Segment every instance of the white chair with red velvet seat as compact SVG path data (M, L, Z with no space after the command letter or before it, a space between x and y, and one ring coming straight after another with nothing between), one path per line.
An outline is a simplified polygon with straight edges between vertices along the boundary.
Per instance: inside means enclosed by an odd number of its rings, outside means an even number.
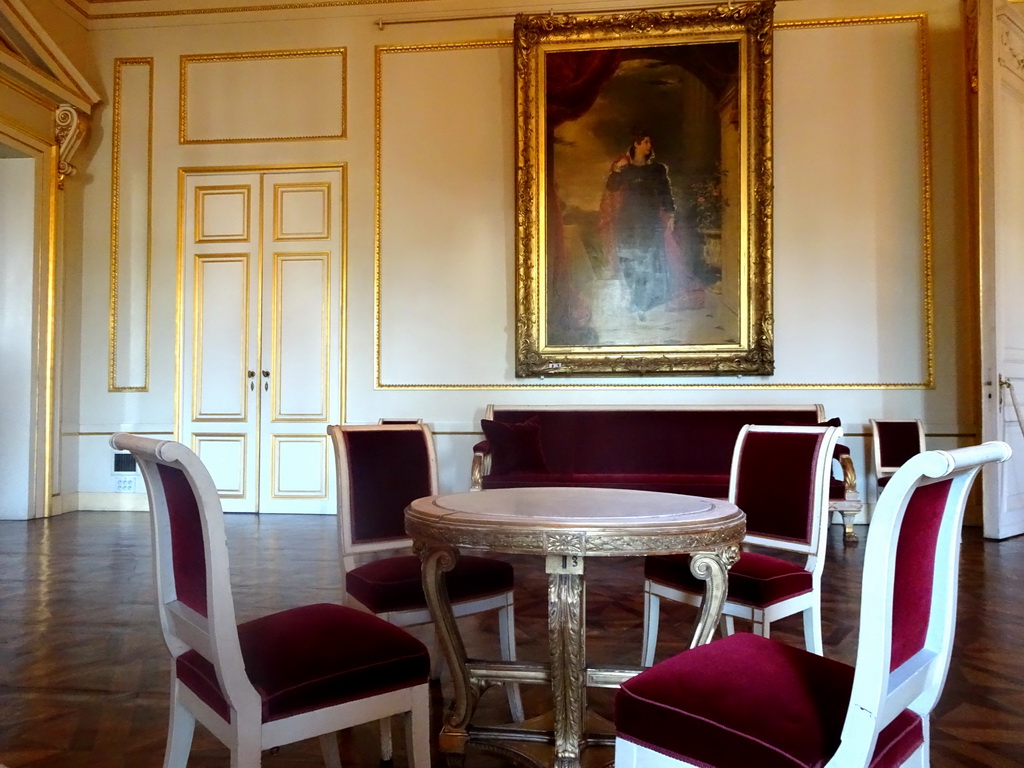
M411 552L411 539L405 534L404 511L414 499L438 494L436 456L430 427L421 423L365 425L330 425L327 430L334 444L337 470L339 535L347 595L365 609L398 626L407 627L433 622L423 594L420 559ZM500 652L503 660L516 660L514 628L514 571L510 563L492 557L461 555L453 570L446 574L446 585L456 618L489 610L498 610ZM520 722L525 718L518 684L508 684L506 690L512 719Z
M829 492L833 453L842 429L834 427L745 426L738 434L733 454L729 499L745 512L748 529L743 543L797 556L790 559L760 552L743 552L729 572L728 597L723 609L722 627L726 635L734 633L734 617L753 622L753 632L768 637L772 621L802 612L806 648L820 655L823 649L821 629L821 575L823 570L829 512ZM704 593L704 583L691 573L689 555L648 556L645 560L643 666L650 666L654 661L659 625L660 599L668 599L700 607Z
M133 453L146 484L152 516L157 603L164 639L172 657L169 733L164 760L164 768L185 768L197 720L230 749L232 768L258 768L263 750L318 736L327 767L341 768L336 732L356 725L404 715L410 767L430 768L429 700L429 653L425 646L407 632L365 612L332 603L295 607L237 625L231 589L223 513L215 483L199 458L183 444L119 433L110 438L113 448Z
M674 768L681 765L708 768L882 768L929 766L929 718L941 695L949 666L955 625L961 528L967 495L981 466L1008 459L1011 449L1003 442L948 451L931 451L914 456L892 477L876 506L866 542L857 659L854 667L749 633L736 634L684 652L651 667L622 685L615 699L615 768Z

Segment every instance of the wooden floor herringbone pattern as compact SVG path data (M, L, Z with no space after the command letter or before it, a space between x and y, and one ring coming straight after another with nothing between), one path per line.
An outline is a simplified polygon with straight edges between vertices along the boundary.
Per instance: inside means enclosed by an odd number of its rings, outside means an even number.
M11 768L156 768L162 764L168 701L169 662L158 628L153 598L148 517L141 513L84 512L31 522L0 521L0 762ZM1024 576L1024 537L997 543L982 540L976 529L968 529L964 548L957 638L950 678L933 722L932 768L998 768L1024 765L1024 604L1020 597ZM231 515L227 522L237 611L240 621L301 603L339 600L341 583L333 517ZM638 661L642 614L640 559L594 559L587 562L588 655L595 664ZM824 579L824 635L827 655L848 662L855 660L862 546L843 548L838 525L833 527ZM516 611L519 658L542 660L546 657L546 579L539 559L511 558L517 571ZM376 729L364 725L342 734L342 755L346 768L378 768ZM665 603L658 658L684 648L694 615L684 606ZM462 620L470 654L496 656L496 621L492 615ZM287 746L264 759L266 768L304 768L322 765L316 743ZM226 768L227 752L199 727L188 768ZM497 690L485 693L478 717L498 722L508 718L503 695ZM789 643L803 644L799 618L773 624L774 636ZM547 692L535 687L523 690L528 716L548 707ZM496 757L473 753L468 768L506 768L510 764ZM610 717L611 691L591 692L594 707ZM435 719L441 707L441 689L435 689ZM399 743L395 766L406 765Z

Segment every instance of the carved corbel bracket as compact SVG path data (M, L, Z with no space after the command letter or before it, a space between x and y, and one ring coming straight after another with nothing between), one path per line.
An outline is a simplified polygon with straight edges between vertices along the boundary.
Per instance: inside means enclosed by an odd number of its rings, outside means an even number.
M58 106L55 112L55 136L59 151L58 176L58 188L63 190L65 178L76 174L77 168L69 162L84 138L88 125L87 119L72 106L66 103Z

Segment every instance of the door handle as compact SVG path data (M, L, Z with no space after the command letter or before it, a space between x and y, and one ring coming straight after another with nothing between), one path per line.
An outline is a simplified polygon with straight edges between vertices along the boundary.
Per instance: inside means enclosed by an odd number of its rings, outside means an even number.
M255 384L253 380L257 373L253 370L247 370L247 377L250 381L250 390L254 392Z
M269 392L269 383L270 371L265 369L264 368L261 372L264 379L264 390Z

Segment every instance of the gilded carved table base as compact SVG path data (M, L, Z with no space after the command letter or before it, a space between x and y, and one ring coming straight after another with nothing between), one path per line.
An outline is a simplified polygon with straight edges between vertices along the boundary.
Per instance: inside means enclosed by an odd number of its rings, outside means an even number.
M440 644L453 676L454 695L445 713L439 741L440 751L450 756L450 765L461 765L470 739L487 751L515 753L517 764L559 768L586 768L609 765L611 758L606 748L612 745L614 732L607 723L591 716L587 710L586 692L588 687L614 687L641 671L641 667L591 668L586 666L584 557L576 555L547 555L546 569L549 576L548 599L548 622L551 665L520 662L483 662L466 660L465 646L457 629L444 581L444 573L453 569L460 552L452 546L420 546L427 602L436 620ZM551 684L554 713L525 723L499 727L474 727L469 725L484 687L497 682ZM691 559L691 571L706 583L706 593L689 647L711 641L727 595L727 571L738 557L738 548L733 546L714 551L695 552Z

